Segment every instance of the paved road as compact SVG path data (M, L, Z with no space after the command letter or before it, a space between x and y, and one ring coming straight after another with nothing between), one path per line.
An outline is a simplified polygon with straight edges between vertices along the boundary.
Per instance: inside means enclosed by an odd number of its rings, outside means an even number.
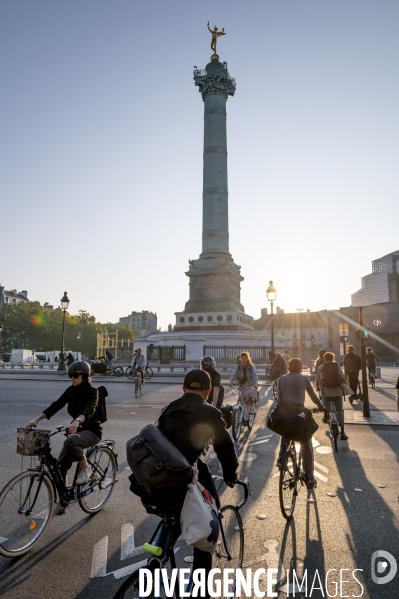
M266 428L266 417L273 404L270 387L262 386L261 407L251 436L244 435L237 449L240 456L241 468L250 479L253 494L242 512L245 529L245 551L244 566L259 568L282 566L277 586L279 599L285 598L287 589L284 571L295 568L300 580L307 571L309 593L316 570L320 576L325 594L325 573L332 568L338 571L329 573L329 593L334 596L334 580L339 579L339 569L347 569L342 574L342 590L337 596L360 596L372 599L398 599L399 573L389 584L377 585L370 577L371 555L378 550L386 550L399 560L398 479L399 427L348 425L349 443L341 443L338 454L332 453L330 440L323 423L315 435L315 461L319 484L314 496L316 503L308 503L305 491L300 491L294 519L287 525L281 515L278 502L278 472L275 466L279 439ZM37 546L28 554L17 560L0 559L0 590L3 599L111 599L126 572L142 559L142 555L121 554L121 536L131 536L133 528L136 547L147 541L158 519L145 514L138 499L130 493L124 443L147 423L155 421L162 406L180 394L180 385L166 382L146 383L143 395L136 400L131 382L109 382L107 437L116 439L119 456L119 481L108 504L99 514L90 518L76 505L69 507L65 516L53 518ZM0 376L1 432L0 489L21 467L21 457L15 453L15 429L36 415L63 391L64 385L58 380L27 380ZM392 371L384 372L384 380L379 383L380 389L371 394L372 410L395 410L393 383L398 375ZM70 422L63 411L52 418L51 427ZM237 501L236 491L227 490L221 499L224 503ZM364 587L364 592L350 573L357 568L365 570L354 574ZM214 471L219 470L210 450L208 460ZM347 415L362 408L346 404ZM55 437L54 448L57 453L63 437ZM313 590L312 597L322 597L321 590ZM388 564L380 577L391 569ZM297 592L295 597L304 597L305 593Z

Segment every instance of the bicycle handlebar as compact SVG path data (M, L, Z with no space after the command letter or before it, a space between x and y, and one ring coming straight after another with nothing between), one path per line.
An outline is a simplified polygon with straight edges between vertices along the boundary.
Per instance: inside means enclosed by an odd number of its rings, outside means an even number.
M244 489L244 498L240 503L236 505L236 509L239 510L244 506L248 499L249 495L251 495L250 486L248 478L244 475L244 476L243 480L237 479L234 484L235 487L235 485L239 485L243 487ZM217 475L213 475L212 478L214 482L218 481L220 482L224 482L224 478Z

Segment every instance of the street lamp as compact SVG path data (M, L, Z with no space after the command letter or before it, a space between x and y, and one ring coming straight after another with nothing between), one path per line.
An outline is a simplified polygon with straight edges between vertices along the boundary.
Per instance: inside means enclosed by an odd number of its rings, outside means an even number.
M277 292L273 284L273 281L269 281L269 286L267 290L266 289L267 298L271 305L271 350L274 355L274 326L273 307L273 303L276 299Z
M61 356L59 368L60 370L64 369L64 355L65 347L64 343L65 323L65 315L70 301L67 296L67 292L65 291L63 296L60 301L61 301L61 308L63 311L63 318L62 335L62 339Z
M4 323L0 322L0 346L1 344L1 334L4 327L3 328L3 324Z
M81 336L80 333L78 333L77 338L78 345L78 349L77 360L79 360L79 344Z

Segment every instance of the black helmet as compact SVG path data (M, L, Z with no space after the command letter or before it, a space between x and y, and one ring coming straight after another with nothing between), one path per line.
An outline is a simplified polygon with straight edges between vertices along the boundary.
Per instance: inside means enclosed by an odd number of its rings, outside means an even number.
M216 363L213 357L211 356L205 356L201 358L200 364L202 369L213 369L216 367Z
M74 375L80 375L80 374L89 376L90 374L90 366L87 362L83 361L75 361L69 366L68 371L68 375L70 379Z

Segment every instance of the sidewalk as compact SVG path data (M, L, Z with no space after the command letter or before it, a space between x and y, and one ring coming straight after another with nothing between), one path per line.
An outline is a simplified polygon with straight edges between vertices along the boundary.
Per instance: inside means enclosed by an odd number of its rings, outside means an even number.
M375 390L369 386L369 397L370 417L367 418L363 417L363 403L355 399L351 406L348 397L344 403L345 419L345 425L388 425L399 426L399 414L396 407L396 393L395 384L383 377L382 379L377 381Z

